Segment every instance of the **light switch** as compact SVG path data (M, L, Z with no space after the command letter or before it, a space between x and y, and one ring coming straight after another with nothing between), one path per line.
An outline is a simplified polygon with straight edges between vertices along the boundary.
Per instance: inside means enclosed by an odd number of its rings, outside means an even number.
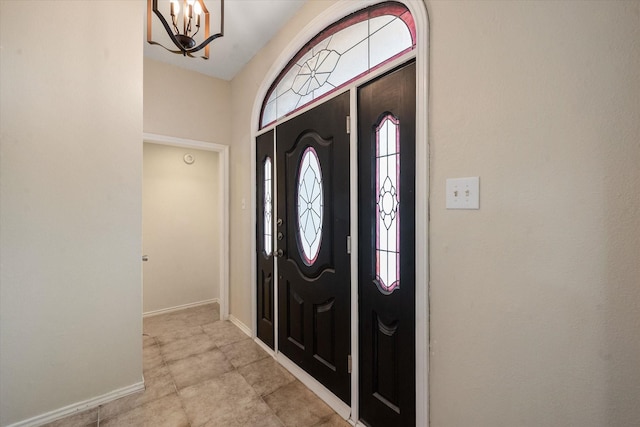
M466 178L452 178L446 180L446 209L479 209L479 177L468 177Z

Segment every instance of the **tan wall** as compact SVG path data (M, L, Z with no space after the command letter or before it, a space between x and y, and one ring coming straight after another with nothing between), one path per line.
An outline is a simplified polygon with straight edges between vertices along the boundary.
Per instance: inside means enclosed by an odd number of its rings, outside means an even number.
M231 86L230 82L210 77L203 74L187 70L171 65L145 58L144 63L144 132L220 144L229 145L231 138Z
M431 333L431 418L434 426L552 426L631 426L640 421L640 334L640 262L640 198L635 190L640 186L640 2L476 2L430 2L431 36ZM481 176L481 209L477 211L446 211L444 190L446 177Z
M144 12L144 1L111 1L89 2L67 1L0 1L0 253L0 425L4 426L142 382L141 325L141 197L143 62L142 44L130 41L143 39L141 20Z
M219 201L218 156L216 152L145 143L143 154L143 252L149 256L149 261L144 263L143 312L149 312L219 298L219 240L220 236L219 217L220 205ZM194 157L194 162L189 165L183 160L186 153Z
M500 426L531 425L628 426L640 419L640 372L638 368L640 313L640 262L640 197L632 191L640 185L640 101L639 2L573 2L431 1L426 4L430 17L430 38L431 262L431 418L433 426ZM251 114L258 87L273 63L304 25L322 13L332 2L311 1L232 81L233 107L231 218L231 312L248 325L253 281L246 266L255 232L248 210L241 210L241 199L250 197ZM481 209L477 211L446 211L443 202L446 177L481 176Z

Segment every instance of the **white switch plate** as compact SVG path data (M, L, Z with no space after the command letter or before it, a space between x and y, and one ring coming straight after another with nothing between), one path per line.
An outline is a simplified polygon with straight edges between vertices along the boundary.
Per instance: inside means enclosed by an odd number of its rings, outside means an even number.
M479 209L479 177L468 177L466 178L452 178L446 180L446 209Z

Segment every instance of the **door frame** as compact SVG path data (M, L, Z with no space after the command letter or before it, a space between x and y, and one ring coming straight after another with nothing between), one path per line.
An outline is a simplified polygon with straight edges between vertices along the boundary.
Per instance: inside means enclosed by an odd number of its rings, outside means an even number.
M209 142L193 140L149 133L143 133L143 143L148 143L216 152L219 156L218 187L218 193L219 203L221 210L218 221L221 237L219 241L219 264L220 268L219 275L220 293L219 297L220 305L220 316L223 321L229 318L229 147L225 145Z
M416 63L416 208L416 251L415 255L416 283L415 295L416 313L416 425L429 426L429 232L429 150L428 127L429 118L428 101L429 79L429 18L425 0L395 0L405 5L413 16L416 26L417 46L413 53ZM384 0L355 0L347 2L336 2L310 22L294 37L280 54L266 74L256 94L251 117L250 141L251 182L255 182L256 177L255 140L258 135L272 129L278 124L314 107L315 103L259 131L259 118L263 100L272 83L291 58L304 44L329 25L346 16ZM351 419L357 426L359 421L358 394L359 375L358 364L359 355L358 312L358 277L357 164L357 132L352 131L350 140L351 196L351 290L352 302L351 325L352 334L351 345L353 365L351 407L346 409L316 386L313 378L302 381L321 397L342 416ZM347 88L351 93L351 129L357 129L357 87L412 58L409 54L354 82ZM300 378L304 377L304 371L278 353L278 360ZM257 321L257 297L252 291L252 336L255 337ZM256 188L251 186L252 224L256 222ZM252 238L252 279L256 279L256 241Z

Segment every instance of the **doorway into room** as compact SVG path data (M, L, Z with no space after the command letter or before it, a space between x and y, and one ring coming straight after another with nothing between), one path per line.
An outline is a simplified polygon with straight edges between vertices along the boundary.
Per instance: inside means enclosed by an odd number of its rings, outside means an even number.
M145 135L143 150L143 251L143 315L147 316L214 302L220 303L221 318L228 316L228 304L226 300L228 281L227 259L228 255L227 199L227 147L201 142L154 135Z

